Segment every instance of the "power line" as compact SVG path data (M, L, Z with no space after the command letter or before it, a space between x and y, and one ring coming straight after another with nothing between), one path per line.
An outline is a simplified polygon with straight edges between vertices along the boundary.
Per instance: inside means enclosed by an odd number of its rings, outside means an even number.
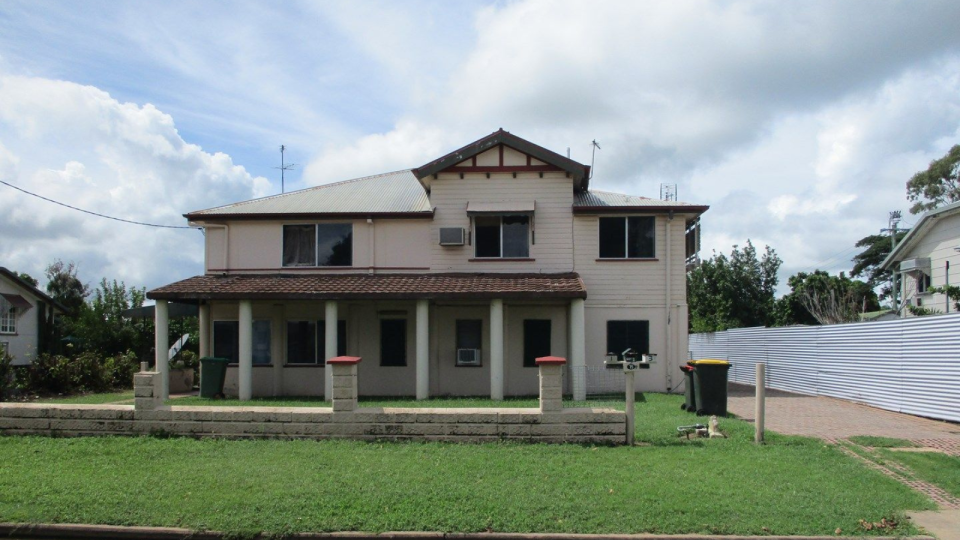
M0 180L0 183L34 197L74 210L99 217L126 223L157 228L182 229L193 229L193 227L185 226L175 226L155 224L130 220L114 217L72 206L43 196L26 190L22 188L2 180Z

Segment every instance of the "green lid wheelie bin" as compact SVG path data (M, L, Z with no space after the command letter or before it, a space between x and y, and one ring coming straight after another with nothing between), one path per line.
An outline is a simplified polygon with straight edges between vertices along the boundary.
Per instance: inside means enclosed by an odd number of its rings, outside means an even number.
M686 364L679 367L685 375L685 403L681 404L681 409L691 412L696 412L696 407L695 386L693 376L694 367Z
M708 415L727 416L727 392L728 372L731 364L727 361L712 359L702 359L688 362L694 369L693 374L697 415Z
M214 357L200 357L201 376L200 381L200 397L207 398L211 398L224 397L223 390L227 366L230 362L229 359Z

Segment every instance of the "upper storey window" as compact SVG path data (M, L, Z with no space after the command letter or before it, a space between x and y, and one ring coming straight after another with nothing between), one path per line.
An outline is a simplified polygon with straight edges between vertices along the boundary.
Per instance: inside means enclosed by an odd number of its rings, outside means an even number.
M655 217L604 217L599 219L599 257L612 259L655 258Z
M352 266L352 223L325 223L312 225L283 225L283 254L282 266L287 267L299 267L330 266L345 267Z
M476 249L475 253L477 258L529 258L529 215L504 215L502 216L476 216L475 223Z

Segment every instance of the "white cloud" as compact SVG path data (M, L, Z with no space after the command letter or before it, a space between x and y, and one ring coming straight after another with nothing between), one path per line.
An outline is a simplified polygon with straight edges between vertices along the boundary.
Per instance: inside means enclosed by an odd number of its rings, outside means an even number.
M0 78L0 178L27 190L84 209L131 220L170 225L185 225L184 212L266 194L269 184L265 179L253 177L224 154L210 154L180 138L172 118L149 104L120 103L98 88L42 78L4 76ZM0 186L0 228L3 232L0 253L1 264L42 278L43 269L55 258L79 262L83 280L97 281L103 276L125 280L131 285L154 286L202 272L202 243L199 231L160 229L123 224L73 211Z

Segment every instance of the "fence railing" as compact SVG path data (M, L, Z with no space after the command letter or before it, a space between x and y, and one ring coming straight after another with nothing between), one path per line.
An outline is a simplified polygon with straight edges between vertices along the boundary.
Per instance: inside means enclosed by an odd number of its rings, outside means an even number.
M850 400L889 410L960 422L960 313L886 321L822 326L771 328L745 328L713 333L690 334L689 348L692 358L717 358L731 361L730 381L754 385L755 363L767 362L767 387L804 394L827 396Z

